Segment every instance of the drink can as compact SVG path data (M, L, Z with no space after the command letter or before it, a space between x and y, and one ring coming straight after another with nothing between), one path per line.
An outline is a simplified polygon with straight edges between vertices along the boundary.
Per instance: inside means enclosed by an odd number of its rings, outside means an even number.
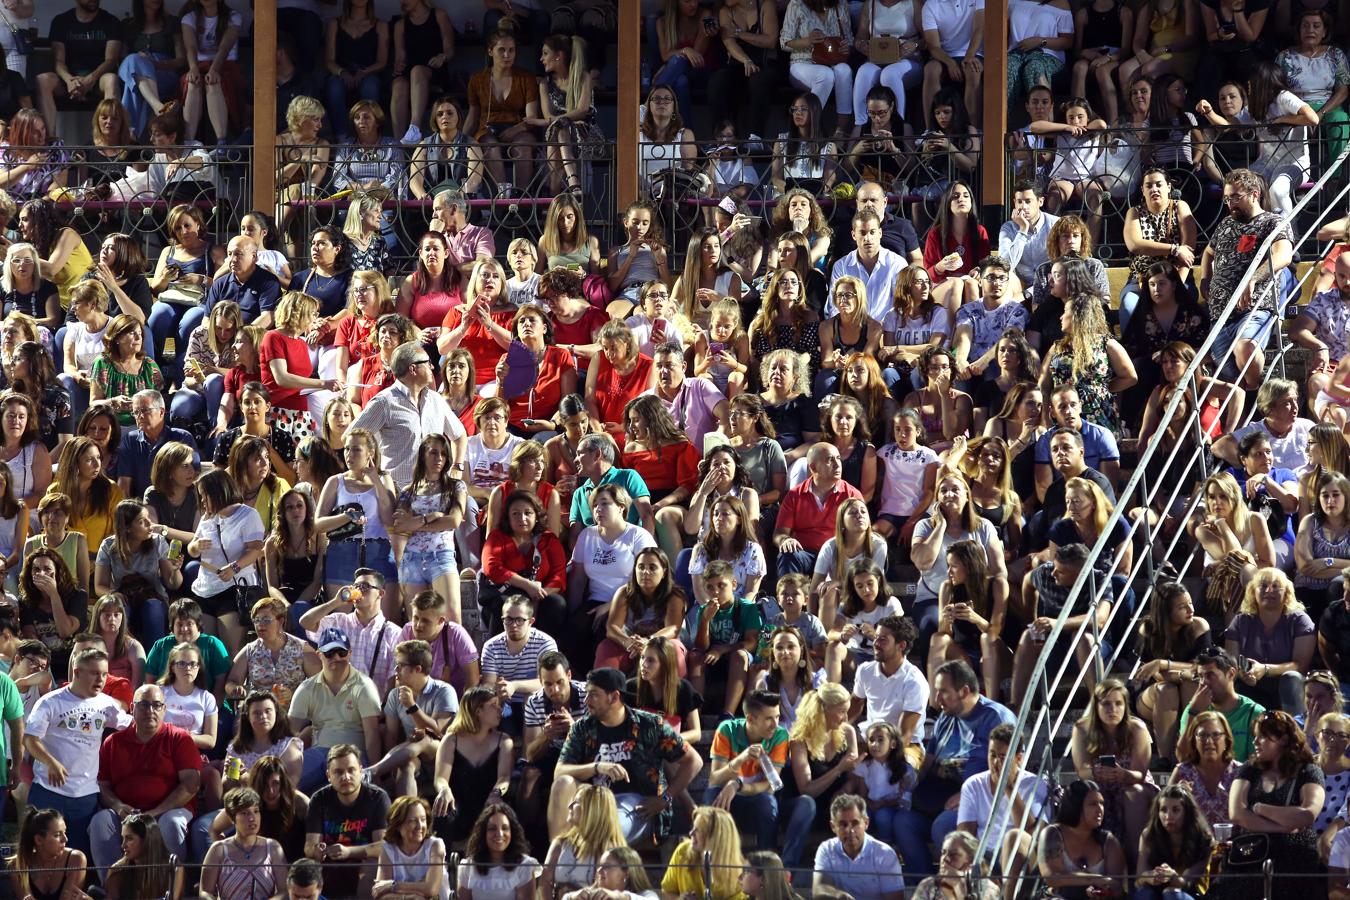
M241 780L243 772L243 762L241 758L236 756L229 756L226 761L224 773L226 780L237 781Z
M176 560L182 555L183 545L181 541L175 539L170 541L168 547L168 559L172 560Z

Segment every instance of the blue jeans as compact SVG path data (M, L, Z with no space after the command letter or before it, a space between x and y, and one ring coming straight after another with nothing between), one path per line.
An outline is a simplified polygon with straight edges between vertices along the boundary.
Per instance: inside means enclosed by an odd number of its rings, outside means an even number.
M1119 308L1118 312L1120 333L1124 335L1130 321L1140 302L1142 289L1137 280L1132 276L1123 287L1119 299Z
M167 613L167 603L160 599L151 597L142 600L131 613L136 625L136 634L143 640L149 639L152 643L168 634Z
M660 816L645 817L638 812L639 805L646 799L643 795L634 793L615 794L615 799L618 810L621 830L629 845L635 845L644 841L651 835Z
M181 312L177 314L176 323L177 330L176 347L178 356L185 357L186 350L192 331L205 319L206 311L202 305L193 307L181 307Z
M772 849L778 846L777 836L780 824L786 832L782 848L782 859L786 866L795 866L800 862L815 815L816 805L814 798L807 796L799 796L781 799L771 792L737 797L732 800L730 811L740 829L755 833L759 849ZM705 793L704 802L710 806L722 789L710 786Z
M945 810L932 820L917 810L895 810L891 825L894 830L894 846L901 856L907 884L912 887L917 885L923 878L934 873L933 861L929 843L940 848L944 838L957 827L957 809Z
M374 74L361 77L353 89L349 89L342 76L329 74L326 81L325 90L326 107L330 123L334 124L341 140L350 140L349 105L358 99L378 102L381 96L382 88L380 77Z
M652 86L669 86L675 94L680 114L684 121L692 123L695 112L693 108L692 89L693 84L706 84L711 72L707 69L694 67L684 55L677 55L670 58L653 77Z
M457 571L456 558L453 549L440 549L431 551L405 550L403 557L398 569L398 579L400 583L411 584L429 584L439 577Z
M165 366L164 350L168 337L175 336L175 332L189 311L199 309L198 307L187 307L158 301L153 304L148 318L148 322L152 341L154 356L164 370ZM190 329L185 337L180 331L176 334L175 355L172 378L166 370L166 381L176 382L182 378L183 365L190 335Z
M780 578L787 574L798 573L810 576L814 571L815 563L817 554L807 550L803 549L787 553L779 551L777 557L777 573Z
M224 394L223 376L213 373L207 376L200 390L180 387L173 395L170 405L170 420L179 420L186 423L203 420L210 426L214 426Z
M35 809L51 808L60 813L67 824L69 846L89 854L90 849L90 824L98 807L99 793L72 798L47 789L35 780L31 786L28 799L29 807Z
M75 378L64 373L59 373L58 378L63 388L69 393L72 412L72 425L78 425L80 419L90 404L90 390L76 382Z
M117 74L123 86L121 101L128 114L132 135L145 136L153 112L148 101L139 90L139 81L145 79L154 80L161 100L166 102L178 96L180 80L177 71L156 67L152 58L134 52L124 57Z

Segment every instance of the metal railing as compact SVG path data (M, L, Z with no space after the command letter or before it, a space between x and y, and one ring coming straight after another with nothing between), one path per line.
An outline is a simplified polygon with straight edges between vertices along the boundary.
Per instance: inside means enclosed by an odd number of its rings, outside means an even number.
M1262 376L1267 379L1282 371L1288 349L1281 330L1283 307L1318 270L1312 266L1294 291L1283 288L1271 262L1270 249L1282 230L1273 230L1257 249L1251 263L1178 383L1160 418L1163 423L1174 421L1185 397L1193 400L1179 433L1193 437L1186 441L1170 440L1167 428L1160 428L1139 452L1137 464L1068 595L1039 654L1018 714L1009 757L1024 749L1029 769L1050 782L1057 781L1063 757L1055 755L1055 745L1073 705L1066 699L1056 710L1051 698L1075 696L1092 670L1098 680L1117 665L1139 622L1145 616L1154 591L1154 528L1147 513L1130 519L1126 514L1131 509L1170 509L1180 499L1188 483L1196 483L1209 474L1200 416L1214 388L1213 381L1201 386L1206 360L1223 326L1246 315L1239 302L1261 277L1273 286L1276 314L1269 345L1273 348ZM1343 187L1316 212L1313 204L1350 154L1350 149L1342 153L1297 203L1288 221L1309 223L1294 235L1294 256L1313 239L1323 220L1344 204L1350 185ZM1144 548L1121 581L1102 576L1102 569L1114 570L1114 559L1106 566L1107 545L1117 525L1128 525L1127 540L1135 541L1137 532ZM1099 629L1096 616L1088 614L1077 628L1067 631L1065 624L1086 591L1090 599L1085 609L1094 609L1105 599L1115 600L1133 587L1139 587L1132 609L1114 601L1105 625ZM1072 647L1089 638L1094 651L1091 669L1074 664L1072 649L1053 671L1051 663L1057 645ZM1010 767L1004 768L994 793L995 799L987 824L1000 821ZM1180 546L1183 529L1179 527L1162 549L1164 559ZM1118 634L1108 658L1102 655L1101 635ZM1221 359L1214 360L1214 372L1222 372L1234 353L1231 346ZM1175 476L1150 487L1149 472L1164 471ZM1042 823L1031 823L1029 807L1018 826L1034 833ZM991 829L986 827L981 834L980 853L985 853ZM1186 515L1201 501L1198 494L1187 500ZM1220 416L1235 393L1225 395L1217 412ZM1239 384L1255 357L1251 357L1235 379Z

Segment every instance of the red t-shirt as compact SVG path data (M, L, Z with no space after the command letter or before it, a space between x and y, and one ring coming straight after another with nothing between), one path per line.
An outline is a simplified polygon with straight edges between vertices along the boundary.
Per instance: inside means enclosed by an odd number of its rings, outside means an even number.
M930 229L926 239L923 253L924 265L935 284L943 282L949 277L963 276L970 272L978 262L990 254L990 241L986 229L981 225L973 232L967 232L965 241L957 241L950 235L945 247L941 244L937 227ZM963 264L954 272L937 272L935 268L937 263L948 254L954 252L960 252Z
M357 362L378 352L375 342L375 322L360 316L353 315L342 319L337 328L334 344L338 347L346 347L349 352L349 364Z
M693 491L698 487L698 468L701 458L693 444L686 440L676 444L651 450L637 451L623 450L623 467L637 471L652 492L663 494L671 492L683 485Z
M270 403L274 406L294 410L306 410L308 405L300 390L282 387L275 382L270 367L271 359L285 359L289 375L300 377L313 377L313 364L308 343L303 339L290 337L279 331L268 331L260 343L259 353L262 382L268 390Z
M476 320L470 323L459 345L470 352L475 362L475 384L480 386L494 381L496 366L504 350L481 321ZM462 305L456 305L447 312L441 324L443 331L453 330L459 326L462 320L464 309ZM490 317L495 324L510 331L515 310L504 310L490 313Z
M548 419L557 412L562 398L562 376L569 371L576 372L576 367L572 354L560 346L548 346L539 365L537 379L532 389L522 396L509 400L510 408L509 420L511 424L519 427L524 419Z
M114 792L121 801L139 810L147 810L159 805L179 786L179 771L190 769L200 771L202 767L202 756L187 731L165 723L149 742L143 743L136 737L134 725L107 737L100 748L98 780L112 785ZM195 798L190 798L185 806L190 812L195 811Z
M577 321L570 323L562 323L552 316L553 342L557 345L586 345L594 342L594 337L600 328L608 322L609 317L606 311L592 306L588 308ZM585 371L587 360L580 359L580 368Z
M238 399L244 385L251 381L256 381L260 379L260 373L248 373L243 366L236 365L225 374L223 382L223 392Z

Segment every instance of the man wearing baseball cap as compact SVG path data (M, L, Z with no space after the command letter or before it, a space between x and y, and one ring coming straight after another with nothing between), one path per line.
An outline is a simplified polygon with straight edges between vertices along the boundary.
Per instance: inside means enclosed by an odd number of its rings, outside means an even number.
M620 670L610 667L594 668L587 677L585 703L588 714L573 723L564 744L556 770L549 815L550 824L565 821L557 812L566 809L581 782L609 786L615 796L624 836L631 845L647 838L655 830L663 835L669 828L674 798L688 798L687 788L703 765L701 757L659 715L628 707L622 697L628 681ZM665 763L676 763L670 782L665 783Z
M323 658L322 671L299 684L293 695L289 712L292 729L306 744L300 790L310 795L325 783L325 768L329 748L342 744L353 744L365 750L367 764L381 758L382 748L379 726L380 699L374 683L350 664L350 640L341 629L331 626L321 629L317 648Z

